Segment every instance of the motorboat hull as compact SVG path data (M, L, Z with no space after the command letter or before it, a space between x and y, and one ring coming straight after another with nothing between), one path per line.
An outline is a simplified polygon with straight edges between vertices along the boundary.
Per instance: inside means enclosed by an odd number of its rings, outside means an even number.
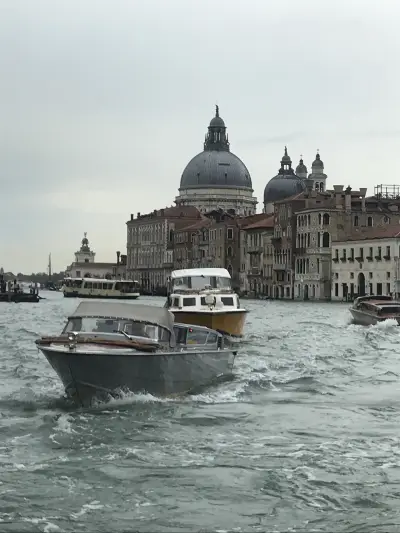
M380 322L383 322L389 319L396 320L399 326L400 324L400 317L383 316L381 317L377 316L372 313L366 313L365 311L361 311L350 307L350 312L352 316L352 320L354 324L361 325L375 325Z
M183 311L170 308L170 311L174 314L176 322L187 324L192 324L200 326L204 326L217 331L233 339L238 339L242 338L244 329L247 312L246 310L234 310L230 311L226 310L221 311L219 310Z
M84 351L70 351L66 347L53 346L39 347L61 380L69 397L82 406L90 406L96 400L106 400L124 390L135 393L148 393L158 396L186 393L232 375L236 351L227 349L210 351L196 350L171 352L143 353L120 351L120 353L95 353L86 347Z
M0 293L0 302L4 302L25 303L37 303L41 300L40 296L36 294L20 293L10 292L12 293Z

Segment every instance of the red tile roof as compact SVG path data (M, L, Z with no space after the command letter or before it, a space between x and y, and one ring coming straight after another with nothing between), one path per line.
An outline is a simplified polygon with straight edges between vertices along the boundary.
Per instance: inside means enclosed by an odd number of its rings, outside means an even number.
M274 215L272 214L264 214L264 218L257 221L244 227L243 229L245 230L262 229L270 228L274 228Z
M363 240L381 239L390 238L396 238L400 237L400 224L392 224L388 225L372 227L365 227L354 229L350 235L346 236L346 238L333 242L341 242Z

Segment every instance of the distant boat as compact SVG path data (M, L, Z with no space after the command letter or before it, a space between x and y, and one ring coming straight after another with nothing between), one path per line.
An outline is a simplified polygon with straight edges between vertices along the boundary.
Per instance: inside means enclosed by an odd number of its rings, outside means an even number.
M132 280L123 280L113 279L93 278L64 278L63 291L64 297L68 297L109 299L132 300L138 299L140 295L139 288L139 282Z

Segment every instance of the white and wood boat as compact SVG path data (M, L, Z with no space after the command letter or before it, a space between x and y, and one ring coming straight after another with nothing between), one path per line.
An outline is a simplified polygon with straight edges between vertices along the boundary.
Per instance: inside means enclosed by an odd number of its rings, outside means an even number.
M116 302L85 302L80 303L75 312L69 317L61 335L40 338L35 342L63 383L67 395L82 405L87 406L97 399L103 400L118 396L121 391L145 392L157 395L184 393L193 391L232 374L236 351L224 345L224 336L208 328L174 323L174 315L165 308Z
M107 279L86 277L87 278L65 278L62 289L65 297L92 298L130 300L135 300L140 296L139 287L139 282L132 280Z
M389 319L395 319L400 325L400 301L393 300L391 296L375 296L371 295L356 298L350 309L353 319L353 323L361 325L373 325Z
M231 277L227 269L219 268L199 268L197 269L185 269L173 271L169 283L167 301L165 305L174 315L177 322L205 326L216 330L225 335L234 338L242 338L247 310L241 307L238 295L233 290L231 284Z

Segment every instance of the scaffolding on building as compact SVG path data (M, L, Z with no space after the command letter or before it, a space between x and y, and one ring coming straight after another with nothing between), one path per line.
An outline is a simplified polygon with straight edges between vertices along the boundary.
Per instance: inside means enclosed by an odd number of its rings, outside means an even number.
M381 185L376 185L374 188L374 195L376 198L389 199L400 199L400 186L398 185L393 184L389 185L383 184L379 184Z

